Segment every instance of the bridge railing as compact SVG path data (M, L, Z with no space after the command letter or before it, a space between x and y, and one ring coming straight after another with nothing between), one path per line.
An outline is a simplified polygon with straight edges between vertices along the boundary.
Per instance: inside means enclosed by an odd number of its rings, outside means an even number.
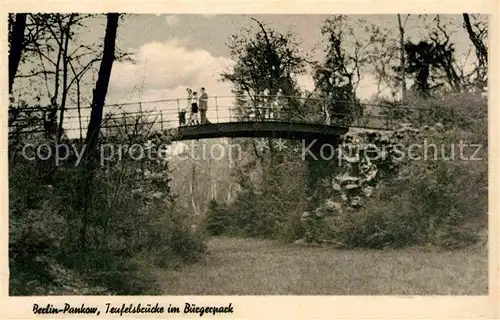
M320 124L330 126L355 127L388 130L394 129L397 123L403 118L413 118L413 120L425 117L429 110L421 110L399 106L395 106L371 104L348 101L340 101L299 96L215 96L208 99L208 109L206 115L209 123L252 122L282 122ZM102 124L103 132L112 131L164 130L181 126L188 126L199 125L191 122L191 101L185 98L110 104L105 106ZM9 133L44 132L46 128L47 108L41 107L24 107L9 110ZM74 137L85 136L90 117L90 107L66 107L64 115L63 128L66 134ZM183 112L186 121L181 121ZM59 111L55 118L60 119ZM198 120L201 115L198 111Z

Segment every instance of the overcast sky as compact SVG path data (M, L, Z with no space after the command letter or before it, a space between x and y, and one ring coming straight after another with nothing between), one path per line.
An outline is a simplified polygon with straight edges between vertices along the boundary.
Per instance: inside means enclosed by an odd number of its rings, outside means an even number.
M226 44L230 36L248 27L257 28L256 23L249 18L253 17L279 32L292 31L303 52L311 55L316 60L321 60L324 56L321 31L321 27L328 15L205 15L183 14L179 15L159 14L128 14L119 22L117 45L121 50L133 53L134 62L114 62L107 103L116 103L139 99L146 100L184 98L186 86L198 89L202 86L206 87L209 95L230 95L230 84L220 82L220 72L229 69L234 62L230 58ZM472 48L466 32L463 28L461 15L441 15L442 23L452 23L451 32L451 40L455 45L459 57ZM397 15L349 15L348 22L355 30L356 37L368 36L361 25L356 24L357 19L362 18L369 23L392 29L397 38ZM409 39L420 40L427 31L426 24L432 23L433 14L422 18L411 14L406 26L406 35ZM105 17L101 16L87 23L87 27L79 36L83 38L83 42L96 43L102 42L105 26ZM364 99L369 98L376 92L375 79L368 73L364 71L357 95ZM304 88L313 88L311 76L306 74L298 79L300 85ZM43 101L48 99L44 83L38 88L30 88L26 94L33 94L34 89L40 92ZM27 87L23 80L19 79L14 83L23 88ZM20 66L21 73L27 71L31 66Z
M187 85L196 89L205 86L210 95L230 95L230 84L220 82L220 73L232 65L226 44L230 36L245 27L256 27L255 22L247 15L130 15L120 22L117 44L124 50L131 50L135 52L135 63L116 63L113 68L113 74L108 102L117 102L129 99L163 99L177 97L184 97ZM320 27L328 15L251 15L279 32L293 31L302 50L307 53L312 53L315 58L319 60L323 57L322 37ZM447 22L452 22L456 25L452 39L460 55L471 47L466 33L461 27L461 15L446 15L441 18ZM352 23L360 17L375 24L397 30L397 17L393 15L368 15L364 16L349 16ZM407 34L410 39L418 39L425 30L425 21L415 15L410 17L407 26ZM368 98L376 92L375 82L372 76L365 74L357 94L362 98ZM312 88L312 80L308 74L300 78L299 83L306 88ZM354 25L359 35L363 33L361 27ZM142 92L132 89L143 87ZM428 16L429 23L433 16Z

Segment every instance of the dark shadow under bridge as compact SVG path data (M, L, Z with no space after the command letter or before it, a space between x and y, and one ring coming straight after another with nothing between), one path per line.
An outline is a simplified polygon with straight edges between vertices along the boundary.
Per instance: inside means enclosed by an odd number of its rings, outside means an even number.
M330 126L317 124L281 122L277 121L269 122L248 122L217 123L203 124L192 126L179 127L177 130L176 140L183 140L202 139L226 137L228 138L245 137L265 137L289 139L303 139L312 140L321 137L327 139L330 137L336 137L347 133L350 129L337 126Z

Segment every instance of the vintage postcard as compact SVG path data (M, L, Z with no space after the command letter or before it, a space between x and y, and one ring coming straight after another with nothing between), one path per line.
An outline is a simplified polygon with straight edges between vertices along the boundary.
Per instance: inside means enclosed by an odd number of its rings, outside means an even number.
M4 67L4 121L3 212L2 319L98 317L274 319L399 318L498 318L498 219L492 200L493 172L488 172L493 125L499 95L490 89L498 87L498 4L494 2L474 5L465 2L433 3L272 3L205 2L201 3L78 3L42 2L35 4L3 3Z

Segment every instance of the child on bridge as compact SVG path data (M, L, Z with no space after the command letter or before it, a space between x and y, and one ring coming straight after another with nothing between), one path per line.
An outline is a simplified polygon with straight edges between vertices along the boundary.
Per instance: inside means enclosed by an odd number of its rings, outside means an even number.
M199 124L200 122L198 118L198 101L197 92L194 92L192 96L191 104L191 108L190 123L191 125L195 124Z
M186 111L184 108L180 110L179 115L179 122L180 126L184 126L186 123Z

